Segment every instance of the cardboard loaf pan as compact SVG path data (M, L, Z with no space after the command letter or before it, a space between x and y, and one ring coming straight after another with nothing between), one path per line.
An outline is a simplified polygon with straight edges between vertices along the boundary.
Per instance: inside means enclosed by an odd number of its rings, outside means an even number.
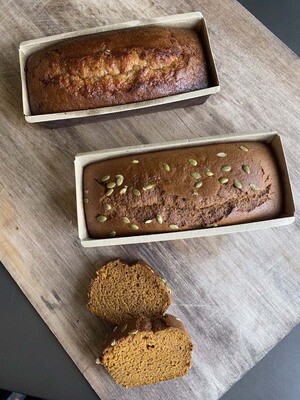
M72 125L76 123L83 123L91 121L118 118L122 116L129 116L135 114L145 113L175 108L204 103L210 95L220 91L219 81L211 48L205 21L200 11L182 14L155 18L147 20L140 20L110 25L73 32L22 42L19 48L20 67L22 87L23 111L26 121L30 123L41 123L52 128L61 126ZM48 114L32 115L29 104L25 70L27 58L33 53L39 50L70 38L104 32L145 26L158 26L188 28L196 30L201 38L208 63L209 73L211 81L211 86L205 89L139 102L126 104L85 110L64 112Z
M280 136L275 132L267 133L233 134L222 136L182 140L162 143L136 146L97 151L79 154L75 158L75 172L77 212L79 237L84 247L91 247L128 244L170 240L191 238L224 234L248 231L290 224L295 220L294 214L295 209L291 186L283 148ZM83 171L85 166L93 162L130 155L134 155L156 151L204 145L218 143L224 143L237 142L240 141L258 141L268 143L271 147L276 158L282 180L282 188L284 195L284 205L282 213L280 217L274 219L209 228L205 228L174 232L146 234L141 235L100 239L89 238L85 220L83 201Z

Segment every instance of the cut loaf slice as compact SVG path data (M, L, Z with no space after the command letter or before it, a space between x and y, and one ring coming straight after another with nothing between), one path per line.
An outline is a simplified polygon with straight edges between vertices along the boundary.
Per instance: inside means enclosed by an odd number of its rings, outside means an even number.
M160 277L145 263L141 261L131 265L129 265L119 260L114 260L105 265L96 272L97 276L91 283L88 295L88 309L94 314L112 323L119 324L128 319L143 315L147 317L153 317L164 313L171 303L170 289L166 285L166 281Z
M115 328L107 341L101 358L97 363L101 362L115 381L125 387L131 387L149 384L179 377L187 373L191 365L192 343L188 334L180 320L173 316L168 314L151 319L143 317L132 319Z

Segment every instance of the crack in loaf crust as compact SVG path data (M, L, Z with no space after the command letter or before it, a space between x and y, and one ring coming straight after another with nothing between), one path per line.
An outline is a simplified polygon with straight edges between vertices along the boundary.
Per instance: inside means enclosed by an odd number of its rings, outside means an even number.
M282 208L282 198L279 175L275 160L271 150L266 144L257 142L237 142L171 150L136 155L96 162L85 167L83 175L84 206L87 228L91 238L102 238L116 236L124 236L202 228L215 225L226 225L274 218L279 216Z
M157 382L180 377L187 373L191 366L191 359L193 346L188 333L180 320L172 315L166 314L163 316L149 319L144 317L129 320L121 325L117 326L105 342L101 358L101 362L116 382L126 387L131 387L149 384Z
M37 114L87 109L147 100L209 87L209 81L206 61L202 45L196 32L189 29L149 27L108 32L72 39L53 45L31 55L26 63L28 93L31 112Z

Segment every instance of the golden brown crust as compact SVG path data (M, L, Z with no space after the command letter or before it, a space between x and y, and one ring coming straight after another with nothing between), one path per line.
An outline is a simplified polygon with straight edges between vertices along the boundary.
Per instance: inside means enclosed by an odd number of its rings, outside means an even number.
M203 48L196 32L188 29L153 27L147 27L102 33L75 38L53 45L33 54L28 58L26 66L27 85L30 105L32 114L39 114L88 109L147 100L209 87L208 71Z
M270 148L266 144L258 142L238 142L162 151L130 156L93 163L84 168L83 179L85 217L89 235L93 238L105 238L115 236L127 236L150 233L169 232L180 230L195 229L217 225L226 225L274 218L279 216L282 208L282 199L280 179L275 159ZM197 166L192 165L189 160L197 160ZM230 167L230 171L226 171L226 167ZM225 178L225 183L220 182Z
M104 349L110 346L114 342L127 337L130 333L135 331L144 332L151 331L155 332L169 328L175 328L180 330L186 334L189 335L189 334L185 327L179 318L173 315L169 314L165 314L163 315L159 315L152 318L148 318L144 316L140 316L136 318L132 318L125 321L121 324L116 326L113 330L108 336L103 346Z

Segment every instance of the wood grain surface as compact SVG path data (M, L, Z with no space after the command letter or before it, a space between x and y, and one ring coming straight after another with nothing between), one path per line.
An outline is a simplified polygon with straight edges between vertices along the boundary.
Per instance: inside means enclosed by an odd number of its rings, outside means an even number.
M123 1L7 1L1 0L0 46L1 130L0 161L1 174L0 191L0 254L3 263L102 400L118 399L217 399L300 321L300 270L299 221L290 226L267 230L192 240L96 249L85 249L80 246L77 235L73 160L77 152L234 132L276 130L282 135L296 199L299 203L300 172L299 163L300 138L299 59L240 5L233 0ZM207 21L220 78L221 92L208 100L204 105L117 120L52 130L26 123L22 114L18 53L18 46L21 41L48 35L123 21L192 11L202 11ZM87 287L98 266L117 256L127 260L144 259L165 276L173 290L174 305L170 309L186 323L195 344L192 369L185 378L145 387L126 390L115 384L102 368L94 363L108 325L88 313L85 306Z

